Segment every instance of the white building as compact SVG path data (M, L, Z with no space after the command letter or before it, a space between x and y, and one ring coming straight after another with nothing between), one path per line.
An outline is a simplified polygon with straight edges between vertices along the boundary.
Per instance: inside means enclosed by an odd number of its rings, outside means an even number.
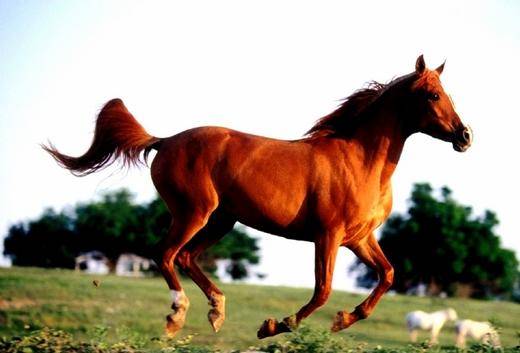
M108 274L110 269L109 264L109 260L104 254L99 251L89 251L91 252L84 253L76 257L75 262L75 270L85 272L91 274Z
M123 276L128 276L139 277L144 276L144 271L149 270L152 264L152 261L134 254L127 253L125 254L121 254L118 259L116 264L115 271L116 275Z

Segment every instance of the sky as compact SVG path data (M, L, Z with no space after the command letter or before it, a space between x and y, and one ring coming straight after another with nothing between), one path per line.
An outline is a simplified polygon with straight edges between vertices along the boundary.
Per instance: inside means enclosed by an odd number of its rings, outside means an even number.
M504 246L520 252L518 209L520 172L518 165L519 116L518 93L520 50L520 1L362 1L281 1L164 1L0 1L0 238L6 234L10 225L39 216L45 207L63 208L98 197L104 192L127 186L141 203L156 195L147 168L118 171L117 167L79 179L57 166L38 146L50 139L63 153L82 155L91 141L95 117L104 102L120 96L132 113L153 136L166 137L195 126L216 125L281 139L298 139L317 119L333 110L343 98L373 79L384 82L412 71L417 55L424 54L428 66L435 68L447 59L442 81L463 121L474 128L474 145L464 154L454 152L451 145L419 134L409 138L393 180L395 212L405 212L411 187L416 182L429 182L435 187L449 185L458 201L473 207L477 215L488 209L496 211L501 222L497 230ZM262 263L256 271L267 274L263 284L313 286L313 245L252 232L260 238ZM345 248L339 253L333 285L336 289L351 289L354 282L346 270L353 257Z

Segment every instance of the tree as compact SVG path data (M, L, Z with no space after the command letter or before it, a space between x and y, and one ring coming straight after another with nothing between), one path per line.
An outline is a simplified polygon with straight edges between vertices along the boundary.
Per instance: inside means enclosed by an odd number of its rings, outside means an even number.
M17 266L60 267L68 268L74 267L75 257L78 251L75 234L73 228L73 222L72 218L64 213L57 213L51 209L46 209L43 214L39 219L25 223L21 222L10 227L8 235L5 239L4 244L4 254L10 256L13 264Z
M157 243L164 237L171 222L171 217L162 200L158 197L146 204L136 204L132 194L127 190L123 189L118 191L104 194L99 201L78 204L74 209L67 213L63 211L58 213L48 208L38 220L26 222L21 222L11 227L4 241L4 254L11 258L14 265L25 266L58 267L73 268L76 255L86 251L99 250L115 263L120 253L129 252L150 258L154 258ZM248 236L243 229L234 229L219 243L205 252L200 260L203 269L214 274L216 270L216 261L220 259L231 259L231 265L228 271L235 280L247 276L247 263L253 264L259 262L257 240Z
M433 293L444 291L449 294L468 295L475 297L482 297L504 293L510 294L517 278L518 264L514 251L501 248L499 236L493 231L499 222L495 213L486 210L482 216L473 217L471 208L460 204L453 199L451 190L446 187L441 188L439 197L434 197L432 188L428 183L414 185L407 214L393 214L383 228L380 240L380 245L395 269L394 289L399 292L405 292L420 283L427 284L429 291ZM375 283L377 275L373 271L367 270L358 276L358 284L368 287ZM361 264L358 260L352 269L359 269Z
M132 194L127 190L122 189L113 193L104 194L100 201L76 205L74 227L79 240L79 247L82 251L99 250L114 262L121 253L129 252L144 256L148 255L148 248L159 239L149 233L147 228L148 224L145 220L146 206L134 204Z

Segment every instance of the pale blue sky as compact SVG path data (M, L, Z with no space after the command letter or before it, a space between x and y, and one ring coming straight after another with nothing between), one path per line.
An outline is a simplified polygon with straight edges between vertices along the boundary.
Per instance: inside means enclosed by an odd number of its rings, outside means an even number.
M475 144L465 155L454 152L450 145L418 134L409 140L394 178L394 211L404 211L412 182L427 181L438 187L445 184L452 188L457 199L476 208L478 213L487 208L496 211L501 221L499 231L506 246L520 251L518 215L518 135L519 131L518 94L520 51L520 3L516 1L437 1L429 3L413 1L381 2L368 1L353 5L343 1L307 2L192 1L188 2L74 1L0 1L0 196L0 233L5 234L10 223L38 216L45 206L62 207L97 197L100 192L125 186L135 192L141 201L149 200L155 193L146 168L117 172L113 169L84 178L75 178L60 168L38 148L38 143L50 139L66 153L81 154L89 145L95 114L104 102L114 97L121 97L140 122L154 135L165 136L199 125L219 125L278 138L298 138L320 117L334 109L339 100L372 79L383 81L412 71L416 57L423 52L429 66L436 66L447 58L443 81L463 120L472 126L475 133ZM269 284L312 285L313 254L311 245L262 236L263 260L260 271L268 273ZM345 250L340 256L334 286L347 289L351 284L343 271L350 260Z

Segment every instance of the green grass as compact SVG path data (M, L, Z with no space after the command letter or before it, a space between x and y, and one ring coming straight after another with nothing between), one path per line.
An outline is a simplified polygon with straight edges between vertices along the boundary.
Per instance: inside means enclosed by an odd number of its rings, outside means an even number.
M36 329L48 327L71 333L75 339L90 340L97 332L106 330L106 340L115 342L123 337L144 341L145 346L152 338L162 336L165 316L169 313L170 302L168 290L163 280L159 278L125 278L113 276L92 276L65 270L47 270L32 268L0 269L0 336L23 336ZM275 317L279 319L294 313L310 298L313 290L296 288L226 284L219 285L226 295L227 309L226 322L218 334L213 333L206 317L208 309L207 300L200 290L188 280L184 280L185 290L191 302L185 327L179 336L194 335L192 344L227 350L232 349L245 349L250 346L257 346L280 340L281 336L262 341L256 340L256 331L266 317ZM409 311L418 309L429 311L450 307L455 308L461 318L468 318L476 320L492 320L500 328L501 340L504 346L518 345L517 333L520 329L520 305L508 302L453 299L423 298L386 294L371 317L332 337L343 337L356 343L366 342L371 349L379 345L386 347L401 347L408 344L403 316ZM351 309L363 300L363 296L335 290L326 306L316 312L304 322L311 329L328 329L336 312L343 309ZM441 334L440 345L452 345L454 340L453 323L448 323ZM91 282L98 278L102 283L96 288ZM420 337L426 339L428 335L424 334Z

